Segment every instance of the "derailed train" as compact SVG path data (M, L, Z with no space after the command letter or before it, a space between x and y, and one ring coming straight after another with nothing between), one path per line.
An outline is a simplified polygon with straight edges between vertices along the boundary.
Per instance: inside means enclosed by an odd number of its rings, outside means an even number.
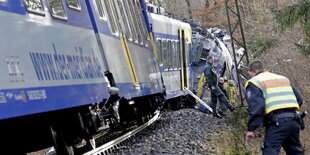
M73 154L77 149L84 148L90 149L94 148L94 136L101 131L124 126L133 121L140 125L146 122L155 111L160 109L166 100L183 99L188 95L183 91L185 87L195 91L193 69L191 55L191 43L192 32L189 24L159 14L148 12L145 0L15 0L0 0L0 47L1 59L0 116L0 122L1 152L10 152L14 154L23 154L54 145L58 154Z

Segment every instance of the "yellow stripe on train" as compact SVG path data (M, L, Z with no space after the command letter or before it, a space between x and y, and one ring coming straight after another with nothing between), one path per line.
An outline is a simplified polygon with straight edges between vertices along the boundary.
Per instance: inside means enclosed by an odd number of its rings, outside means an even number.
M135 85L139 85L139 84L136 73L134 65L132 61L131 54L130 56L130 51L128 47L128 43L126 41L124 37L122 37L120 38L122 45L123 51L125 56L128 67L128 71L129 70L132 82Z

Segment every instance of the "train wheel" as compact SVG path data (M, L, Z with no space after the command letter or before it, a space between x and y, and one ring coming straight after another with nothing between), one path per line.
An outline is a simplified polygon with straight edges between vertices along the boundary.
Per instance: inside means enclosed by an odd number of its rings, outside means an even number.
M74 155L73 147L67 144L67 143L64 137L63 132L59 127L55 126L51 126L50 128L56 151L58 155Z
M137 124L140 125L144 124L144 121L142 116L141 113L140 113L138 108L134 107L133 108L136 118Z

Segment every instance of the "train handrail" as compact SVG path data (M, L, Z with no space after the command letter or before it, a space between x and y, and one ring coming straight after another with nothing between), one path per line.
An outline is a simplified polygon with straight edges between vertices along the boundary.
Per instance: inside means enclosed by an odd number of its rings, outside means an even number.
M211 107L209 106L202 100L187 88L186 89L186 86L184 90L193 97L200 103L204 106L212 113L213 113L213 111Z

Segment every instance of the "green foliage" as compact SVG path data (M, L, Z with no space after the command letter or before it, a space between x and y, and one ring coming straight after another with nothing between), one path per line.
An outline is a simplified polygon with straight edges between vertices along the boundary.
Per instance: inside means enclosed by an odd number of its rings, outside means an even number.
M302 53L306 55L310 55L310 46L305 46L301 44L295 43L295 45L301 52Z
M302 1L295 5L286 7L286 8L279 10L273 10L274 15L275 13L275 18L277 22L281 24L283 30L292 28L297 24L301 25L306 36L305 41L305 45L297 44L295 44L300 50L303 54L308 55L310 55L310 1L306 0L302 0Z
M222 152L222 154L229 155L248 155L255 154L255 152L252 148L248 148L245 143L245 134L247 131L247 112L245 108L239 108L231 114L227 119L227 122L232 126L231 129L230 134L231 132L230 138L229 136L231 142L229 146Z
M303 0L297 4L292 6L289 6L281 10L272 11L275 13L275 19L284 27L281 27L285 29L287 28L291 28L296 24L301 24L304 28L305 32L310 32L310 26L309 28L310 20L309 22L310 16L310 1Z
M254 53L253 57L254 59L259 57L265 50L273 46L277 41L276 39L270 38L256 37L252 37L251 41L250 39L248 43L248 47L251 51L255 52Z

